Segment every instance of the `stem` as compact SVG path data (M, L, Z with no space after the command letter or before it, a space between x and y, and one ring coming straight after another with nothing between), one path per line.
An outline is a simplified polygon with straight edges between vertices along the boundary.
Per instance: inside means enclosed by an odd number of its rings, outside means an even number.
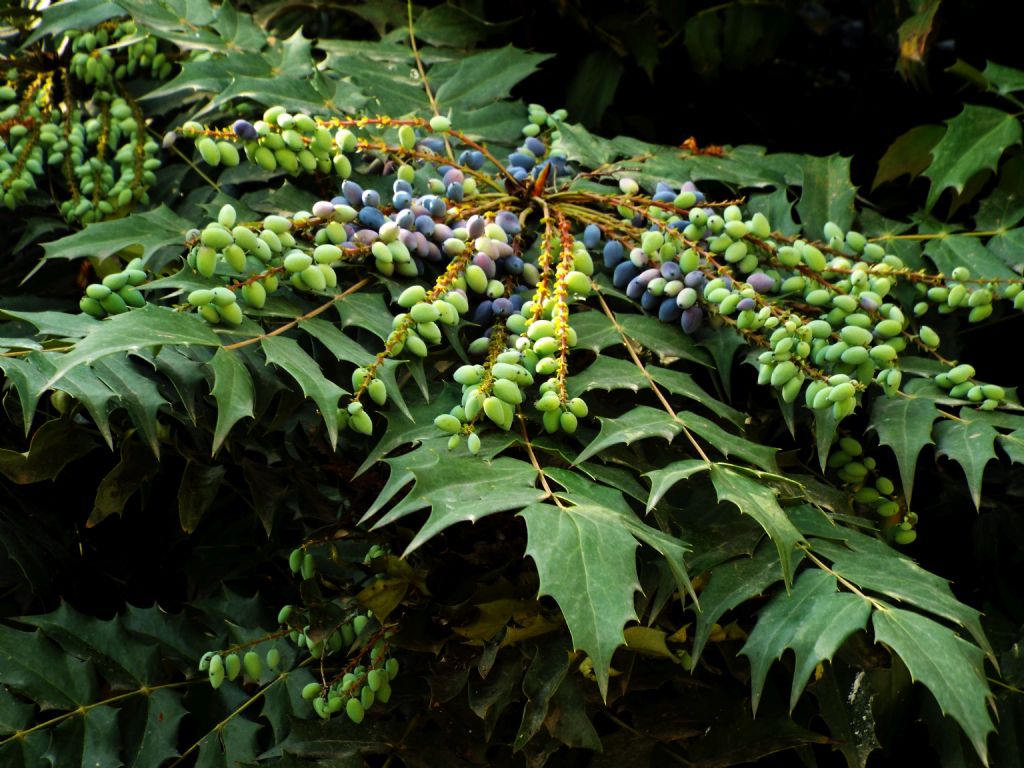
M295 327L302 321L316 316L327 310L337 302L358 291L370 283L370 278L363 278L341 293L336 295L324 304L300 316L270 332L224 346L224 350L234 350L260 341L267 338L279 335Z
M200 678L172 683L144 687L99 701L90 704L82 705L75 709L21 731L16 731L5 739L0 740L0 747L14 740L22 739L32 733L42 730L59 723L73 716L82 715L97 707L104 706L139 695L147 695L153 691L183 687L203 682Z
M712 462L695 438L670 405L664 395L643 364L635 350L630 339L611 311L600 291L595 284L595 293L601 306L602 310L612 323L622 339L624 345L633 361L647 380L650 387L668 414L680 425L683 432L702 460L711 466Z

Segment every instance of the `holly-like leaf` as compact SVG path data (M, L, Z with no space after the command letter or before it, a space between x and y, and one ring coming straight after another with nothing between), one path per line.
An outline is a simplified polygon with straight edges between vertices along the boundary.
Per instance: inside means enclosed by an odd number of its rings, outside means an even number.
M982 74L994 90L1001 95L1019 92L1024 90L1024 70L997 64L988 60Z
M405 470L416 482L408 494L375 524L375 528L388 524L420 509L430 508L431 512L421 528L405 550L404 557L445 529L459 522L472 522L498 512L523 507L544 497L545 492L536 488L537 473L529 463L509 458L499 458L490 463L471 457L462 457L429 449L418 454L418 462L407 466Z
M769 472L777 471L775 455L778 449L758 444L726 431L715 422L690 411L682 411L676 415L681 424L703 439L726 457L737 456Z
M68 419L47 421L35 431L26 453L0 447L0 473L16 484L26 484L55 479L65 466L93 450L99 445L89 433Z
M978 647L962 639L951 630L935 621L914 612L890 607L874 612L872 619L876 640L886 644L906 665L913 679L925 685L935 698L943 713L953 718L964 730L982 761L987 764L988 752L986 742L987 734L995 730L987 706L992 699L983 667L983 653Z
M186 533L192 533L214 502L226 472L226 467L219 465L206 465L190 460L183 471L178 493L179 522Z
M832 221L845 231L852 225L854 214L853 202L856 191L850 180L850 159L835 155L825 157L808 157L804 159L802 170L802 189L800 199L796 206L805 232L810 236L819 237L826 221Z
M347 392L326 377L315 360L292 339L280 336L262 338L261 343L268 362L277 365L283 369L298 382L304 394L317 404L325 424L332 447L336 446L338 425L337 420L338 400Z
M872 191L885 182L892 181L904 175L908 175L913 179L919 176L931 162L931 151L946 131L945 127L934 124L925 124L914 127L894 140L880 160L872 185Z
M678 328L671 324L662 323L655 317L638 314L625 314L617 318L619 324L630 339L656 354L663 364L679 359L687 360L706 366L711 367L707 356L690 337L679 332Z
M523 678L522 690L526 697L526 703L521 723L512 747L516 751L523 748L537 733L547 717L552 698L561 686L568 672L569 666L569 655L563 641L559 638L551 638L540 644Z
M459 58L457 62L434 65L429 76L441 83L434 94L441 109L463 109L483 106L507 97L512 87L535 71L542 62L550 58L550 54L533 53L507 46L503 48L484 51Z
M701 593L701 610L697 617L697 623L691 655L694 660L699 659L714 626L725 612L760 594L782 577L777 550L762 543L751 557L738 557L716 566L710 574L710 579ZM798 551L797 558L801 558L803 553Z
M125 504L136 492L147 484L159 469L159 462L150 451L144 450L135 440L124 440L121 445L121 461L99 482L92 511L86 523L86 528L96 526L112 514L122 515Z
M97 688L96 674L92 666L66 653L39 630L31 633L0 625L0 682L35 701L41 708L70 710L89 703L94 699Z
M793 552L797 545L803 538L779 504L772 488L746 474L724 464L714 464L711 469L711 478L720 502L727 501L734 503L740 510L758 522L774 542L778 551L783 577L788 588L791 582L794 567Z
M865 628L871 612L871 604L862 597L838 591L835 577L821 570L809 569L802 573L789 593L780 593L760 612L756 623L740 653L748 658L751 664L752 706L756 714L767 672L773 661L780 659L786 648L793 649L796 660L790 698L790 712L794 708L816 665L822 661L829 660L852 633Z
M649 386L649 381L633 362L608 356L601 356L590 365L578 373L566 379L566 388L570 397L576 397L595 389L610 391L626 389L636 392Z
M211 454L216 454L233 426L240 420L247 417L253 417L254 389L251 375L241 358L231 351L219 348L209 364L214 372L214 383L211 393L217 404L217 418L214 434Z
M619 418L609 418L599 417L601 427L598 435L577 457L575 463L579 464L611 446L619 444L630 444L638 440L653 437L660 437L670 442L682 430L682 425L663 410L645 406L638 406Z
M30 361L12 357L0 357L0 370L7 379L12 382L19 398L25 435L29 433L39 397L39 393L43 391L46 380L44 373Z
M1016 253L1009 254L1007 259L1000 257L997 252L1007 239L1013 241L1012 230L992 239L989 243L993 246L990 251L978 238L965 235L951 235L933 240L927 244L924 252L942 274L950 275L956 266L966 266L973 277L1004 278L1014 279L1020 276L1008 265L1020 261L1020 255Z
M646 511L649 512L653 509L668 490L677 483L697 473L710 470L712 465L702 460L694 459L677 461L662 469L644 473L644 477L650 478L651 484L651 490L646 506Z
M1021 125L1017 116L991 107L972 105L965 105L961 113L947 122L948 130L932 151L933 161L923 174L932 181L924 210L930 211L944 190L951 187L961 193L968 181L979 171L986 169L994 171L1005 150L1021 141L1022 133Z
M996 186L985 199L980 201L974 220L977 230L1005 230L1015 226L1024 218L1024 156L1019 155L1008 159L1001 167ZM992 240L999 240L998 235Z
M932 443L932 423L940 416L934 401L923 397L880 397L874 399L869 427L875 430L881 445L888 445L895 454L900 472L903 490L909 505L911 500L917 460L923 446Z
M60 357L48 379L40 385L40 394L58 382L64 374L78 366L87 365L117 352L135 352L150 347L167 344L187 346L193 345L220 346L220 340L207 323L194 314L179 313L167 308L148 306L111 317L101 323L96 323L89 326L87 335L75 345L74 349Z
M991 460L996 458L994 443L998 433L989 423L981 420L968 420L962 421L944 420L935 426L936 455L948 457L960 464L966 476L969 489L976 508L980 508L982 478L986 464ZM960 412L967 413L966 408Z
M76 233L44 244L45 260L60 259L78 259L88 256L103 260L130 246L143 246L141 257L145 259L160 249L169 246L181 247L192 224L162 205L150 211L135 213L128 217L93 223Z
M562 508L551 504L534 503L519 512L526 522L528 535L526 554L534 560L540 577L540 594L550 596L558 603L572 636L574 647L590 655L602 698L607 696L610 661L614 650L624 643L623 627L627 622L635 620L634 594L640 587L636 570L635 553L637 542L615 517L588 505Z

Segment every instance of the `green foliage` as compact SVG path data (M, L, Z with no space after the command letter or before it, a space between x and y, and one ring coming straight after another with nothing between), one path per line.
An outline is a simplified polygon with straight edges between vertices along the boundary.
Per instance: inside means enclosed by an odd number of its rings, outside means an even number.
M770 154L755 146L681 150L591 134L566 115L508 97L547 57L513 48L474 49L481 23L449 5L419 13L364 9L381 40L307 39L273 9L255 17L228 5L79 1L56 4L7 48L6 205L53 224L53 205L77 232L12 221L14 270L53 290L18 289L0 303L0 359L8 417L0 471L11 483L0 508L4 618L0 632L0 751L6 764L285 765L472 762L562 764L578 749L620 755L628 738L633 764L730 764L828 743L851 765L898 744L887 722L957 723L965 763L1005 753L991 713L1016 706L989 687L1002 674L1011 688L1019 629L1009 617L984 627L979 607L951 591L944 562L915 547L929 571L901 552L952 525L936 495L968 496L983 517L1020 450L1024 416L1010 374L969 342L1020 317L1020 117L987 104L898 139L876 174L876 186L923 174L931 183L922 211L896 220L856 206L849 158ZM748 51L738 5L692 16L683 33ZM65 169L30 166L42 121L82 152ZM123 126L135 172L104 170L116 98L122 98L136 129ZM1012 103L1024 74L991 63L973 81ZM38 101L29 63L46 61L38 77L66 95ZM909 46L931 26L927 7L903 30ZM56 510L44 480L82 498ZM910 714L891 711L917 681ZM164 135L161 167L145 167Z

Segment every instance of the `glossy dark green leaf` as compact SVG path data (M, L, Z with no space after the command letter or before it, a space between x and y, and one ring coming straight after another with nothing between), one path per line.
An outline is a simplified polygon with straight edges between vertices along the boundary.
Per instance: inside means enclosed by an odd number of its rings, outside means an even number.
M904 175L908 175L913 179L920 175L931 162L931 152L936 143L942 138L946 130L943 126L932 124L924 124L912 128L895 139L878 162L878 166L872 185L872 190L886 182L892 181Z
M715 566L707 585L700 592L700 611L697 615L697 626L693 636L693 648L690 654L697 660L707 644L713 628L726 611L758 596L782 578L782 572L779 567L778 551L762 543L755 552L753 557L737 557ZM798 562L804 553L797 551Z
M923 174L932 181L926 204L926 210L930 210L938 200L943 191L950 187L960 193L971 177L979 171L985 169L994 170L1005 150L1021 141L1022 129L1018 116L990 107L967 104L959 115L947 121L947 132L932 150L933 162Z
M911 500L918 456L925 445L932 443L932 423L940 416L933 400L921 397L877 397L872 403L870 427L875 430L880 444L889 446L895 454L901 475L903 491L909 504Z
M743 512L757 521L773 541L777 549L784 579L788 589L795 568L794 553L797 544L804 539L780 505L773 490L762 482L749 475L723 464L714 464L711 469L711 477L719 500L732 502Z
M338 433L337 413L340 398L346 391L324 375L317 362L292 339L281 336L262 338L261 344L268 361L280 367L298 383L306 397L313 399L317 406L324 421L332 448L336 445Z
M455 456L447 452L440 454L432 449L423 452L418 463L405 468L415 483L406 496L374 525L379 527L393 522L421 509L430 508L430 515L405 550L406 555L445 529L459 522L474 522L480 518L506 510L521 508L542 498L546 493L536 488L537 474L528 463L510 458L500 458L490 462L474 457Z
M86 527L94 527L113 514L122 515L125 505L134 494L148 484L159 468L159 463L151 451L145 449L134 440L125 440L121 445L121 461L99 482L92 510L86 523Z
M216 454L233 426L240 420L254 415L254 388L251 375L239 355L223 348L219 348L209 364L214 373L214 381L211 393L217 404L217 421L215 426L211 453Z
M575 463L578 464L614 445L623 444L629 445L638 440L653 437L659 437L670 442L682 429L682 425L663 410L645 406L638 406L619 418L609 418L599 417L601 427L597 436L578 456Z
M794 709L814 669L820 662L830 660L846 639L854 632L865 628L871 612L871 605L866 599L847 592L838 592L836 577L816 569L807 569L796 579L790 592L778 594L759 614L756 623L740 653L751 661L752 706L756 713L769 667L775 660L779 660L787 648L794 652L796 661L789 703L790 712Z
M91 324L85 337L75 345L73 350L63 355L55 361L54 371L41 386L42 391L55 385L65 373L78 366L87 365L117 352L130 352L164 344L214 346L220 346L220 340L207 324L196 315L179 313L169 309L150 305L143 308L112 317L100 323Z
M26 484L55 479L65 466L92 451L98 444L90 434L67 419L46 421L33 435L26 452L0 447L0 472L12 482L19 484Z
M574 647L590 655L602 697L607 696L609 668L613 651L624 643L623 625L636 618L633 595L640 587L636 574L635 551L638 543L614 516L602 513L589 506L561 507L546 503L531 505L519 512L526 522L528 535L526 554L534 560L540 577L540 595L550 595L558 603L572 636Z
M985 468L989 461L996 458L994 443L998 433L990 424L979 420L967 420L963 421L943 420L935 426L936 455L946 457L960 464L966 476L969 489L976 508L980 510L982 478Z
M922 615L901 609L890 607L886 610L875 611L872 619L876 640L889 646L905 663L913 679L925 685L935 698L944 713L952 717L964 730L982 761L987 763L988 749L986 743L987 734L996 730L987 707L992 697L986 680L982 651L939 623Z
M198 525L202 518L213 505L227 469L220 465L206 465L190 460L182 474L178 492L178 503L179 521L183 530L187 533L192 533Z
M853 203L856 190L850 180L850 159L835 155L827 157L806 157L803 163L801 195L796 207L805 233L816 240L822 237L822 228L827 221L835 222L843 231L849 229L854 217Z

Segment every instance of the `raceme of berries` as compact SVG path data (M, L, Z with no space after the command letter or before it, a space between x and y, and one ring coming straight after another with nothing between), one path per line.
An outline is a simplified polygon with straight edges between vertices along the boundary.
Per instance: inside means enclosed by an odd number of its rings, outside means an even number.
M966 311L972 323L987 318L998 301L1024 307L1019 279L974 279L964 266L947 275L910 269L882 244L828 222L819 238L780 235L762 211L745 215L740 201L713 201L692 182L658 182L649 193L627 174L610 177L600 192L568 185L574 171L557 147L560 116L531 107L524 143L503 161L459 130L451 118L317 118L272 106L256 121L240 119L225 129L187 122L176 134L194 140L199 157L211 166L233 166L244 157L271 173L306 174L339 179L338 193L304 211L241 222L233 205L225 204L215 220L189 234L185 270L206 284L187 293L186 305L214 325L238 326L248 318L260 323L269 297L283 290L325 301L370 278L387 282L399 311L376 359L351 371L352 397L337 413L338 425L369 436L374 428L368 405L385 407L390 397L380 373L385 361L424 358L458 338L474 361L450 371L462 391L461 403L435 421L453 449L463 443L475 454L483 429L510 430L522 408L534 409L546 430L573 433L590 411L581 397L570 397L566 384L577 340L572 316L590 309L593 292L623 297L685 334L708 335L728 326L750 344L760 383L773 387L784 402L801 401L816 413L827 410L837 423L856 410L862 391L877 386L889 397L899 396L904 376L899 360L906 349L932 356L946 369L934 378L953 397L987 410L998 407L1007 394L1000 386L974 381L973 369L941 357L939 337L926 322L928 314ZM139 305L137 265L127 270L130 301L111 285L90 286L82 308L97 316Z
M317 662L321 680L306 684L301 691L302 698L309 702L316 714L325 720L342 711L355 724L362 722L367 711L376 703L387 704L392 696L391 684L399 673L399 661L391 655L392 629L381 625L370 611L349 610L332 625L324 626L325 607L319 600L316 609L287 604L280 609L277 619L281 629L253 641L222 650L206 652L198 662L199 671L207 674L211 686L217 690L225 681L243 681L256 685L267 684L269 675L275 678L301 665L300 658L304 656ZM305 582L317 578L316 558L311 550L297 548L289 554L288 565L291 572ZM288 638L296 648L286 656L296 661L286 669L282 668L284 656L275 641ZM367 550L363 563L367 564L388 553L376 544ZM338 616L343 609L339 602L331 616Z
M153 36L141 34L132 20L111 20L89 30L67 30L53 51L12 59L0 88L0 197L7 208L14 209L30 201L30 196L54 193L65 220L86 223L120 215L136 205L149 205L149 188L157 182L155 172L161 165L159 143L147 134L147 120L138 101L124 84L135 76L166 80L173 68ZM40 69L39 60L48 65Z

